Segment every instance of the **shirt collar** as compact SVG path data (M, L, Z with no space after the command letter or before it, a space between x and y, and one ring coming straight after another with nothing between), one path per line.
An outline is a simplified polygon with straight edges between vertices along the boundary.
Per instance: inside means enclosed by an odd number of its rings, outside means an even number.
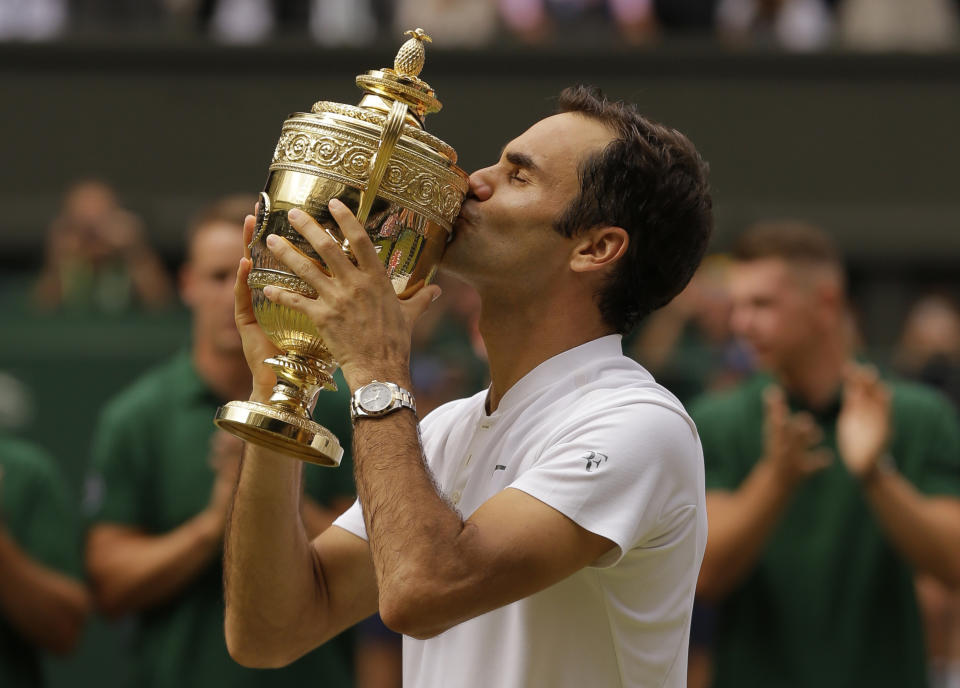
M612 334L603 336L562 352L542 362L506 391L496 409L489 417L496 418L523 404L531 397L566 378L576 370L602 359L622 356L622 334Z

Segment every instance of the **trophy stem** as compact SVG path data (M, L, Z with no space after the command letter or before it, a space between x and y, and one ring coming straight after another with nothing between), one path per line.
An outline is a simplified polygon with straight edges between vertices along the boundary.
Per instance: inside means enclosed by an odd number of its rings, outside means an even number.
M338 466L344 452L336 437L312 419L311 410L318 394L322 389L337 390L333 375L336 363L287 353L263 361L277 374L277 382L268 403L233 401L218 409L215 421L217 426L246 441L282 452L299 459L325 466Z

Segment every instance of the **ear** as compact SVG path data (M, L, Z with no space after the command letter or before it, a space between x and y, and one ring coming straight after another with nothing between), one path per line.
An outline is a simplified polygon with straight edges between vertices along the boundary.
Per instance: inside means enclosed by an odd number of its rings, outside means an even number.
M605 226L592 229L584 233L574 247L571 258L570 267L575 272L589 272L606 269L611 266L624 255L629 244L629 235L623 228L615 226Z

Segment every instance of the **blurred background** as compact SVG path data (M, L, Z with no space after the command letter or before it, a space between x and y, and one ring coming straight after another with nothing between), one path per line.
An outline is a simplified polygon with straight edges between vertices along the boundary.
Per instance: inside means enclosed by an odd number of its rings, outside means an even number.
M175 294L188 219L216 196L259 192L284 118L321 100L357 103L356 74L390 65L406 29L422 26L433 38L422 77L433 86L445 108L427 119L426 128L455 147L466 171L493 163L504 143L550 111L561 88L579 82L597 84L611 97L638 103L643 112L688 134L711 165L717 226L711 252L719 255L680 308L709 334L711 314L725 313L721 284L710 281L734 235L756 220L793 217L818 224L837 239L847 258L854 312L864 347L876 360L956 390L956 364L960 354L960 197L956 164L960 148L960 2L953 0L235 0L0 0L0 209L0 426L50 452L79 502L94 423L106 399L189 342L189 315ZM432 406L485 385L482 344L476 334L476 302L469 290L452 285L418 336L417 385ZM122 686L125 624L94 620L73 656L50 661L50 686ZM696 384L684 379L685 371L715 365L750 368L734 350L721 363L700 351L670 372L680 337L639 332L636 347L695 394L709 375L698 371Z

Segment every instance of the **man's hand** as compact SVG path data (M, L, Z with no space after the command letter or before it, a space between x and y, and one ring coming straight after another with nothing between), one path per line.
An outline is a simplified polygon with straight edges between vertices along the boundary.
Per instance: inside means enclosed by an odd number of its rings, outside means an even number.
M851 474L861 479L871 473L887 449L891 433L890 413L891 409L891 394L879 378L875 368L850 363L845 370L842 407L837 422L837 445L842 458Z
M799 483L807 477L827 467L832 459L832 453L826 448L813 448L822 440L822 432L808 413L791 414L782 389L776 386L771 386L764 392L765 416L765 452L764 459L773 466L779 479L791 487Z
M252 239L255 226L255 216L249 215L244 219L243 232L244 255L239 264L235 286L235 321L242 340L245 357L252 374L253 380L251 399L265 401L269 398L276 383L276 376L272 369L264 364L264 360L280 353L278 348L267 338L257 321L253 309L250 291L247 280L252 268L249 245Z
M205 510L210 526L211 535L218 541L222 538L226 524L228 512L237 480L244 443L239 438L219 429L211 437L211 449L209 457L210 467L217 473L208 504Z
M409 361L413 324L439 294L439 286L424 287L404 302L398 299L374 247L364 229L345 205L334 198L329 204L329 210L349 244L356 263L352 262L336 239L304 212L294 209L289 212L290 223L309 243L323 260L328 270L277 235L268 236L268 246L275 256L317 291L319 298L313 299L272 286L264 289L265 296L272 301L303 313L315 324L326 346L340 366L350 388L354 389L375 379L405 383L409 375Z

